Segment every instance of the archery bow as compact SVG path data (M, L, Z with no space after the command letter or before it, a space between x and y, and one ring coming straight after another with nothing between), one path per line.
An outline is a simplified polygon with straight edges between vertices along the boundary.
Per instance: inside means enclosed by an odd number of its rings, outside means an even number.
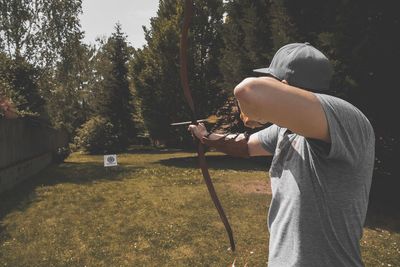
M184 18L181 36L180 45L180 76L183 90L185 97L192 112L192 124L198 124L197 119L197 114L194 103L189 86L188 77L187 50L188 35L190 22L193 15L193 4L192 0L185 0L184 14ZM235 245L233 237L233 233L227 218L218 198L210 176L205 158L205 150L203 144L197 139L193 140L197 146L198 157L199 161L200 168L209 192L215 206L223 223L228 234L232 251L236 250L235 249Z

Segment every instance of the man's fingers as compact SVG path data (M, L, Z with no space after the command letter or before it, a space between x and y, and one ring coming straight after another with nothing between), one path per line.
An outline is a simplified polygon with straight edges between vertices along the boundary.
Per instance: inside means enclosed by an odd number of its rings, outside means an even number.
M189 130L193 138L196 137L196 132L195 134L196 129L196 125L189 125L188 128L188 132Z
M188 126L188 131L189 131L198 138L200 139L207 133L207 129L206 129L205 125L200 123L201 124L196 125L192 124Z
M191 124L191 125L188 126L188 131L191 131L193 134L194 129L195 131L196 126Z

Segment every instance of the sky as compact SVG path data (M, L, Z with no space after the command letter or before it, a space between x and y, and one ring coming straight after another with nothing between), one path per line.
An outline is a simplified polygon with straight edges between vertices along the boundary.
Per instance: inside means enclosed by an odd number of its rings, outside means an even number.
M150 26L150 18L155 16L158 8L158 0L83 0L82 5L83 13L80 18L82 29L85 33L84 43L94 43L97 37L109 37L114 30L114 26L118 21L122 26L122 30L128 37L128 41L134 48L140 48L145 44L144 33L142 27L144 25L148 27Z

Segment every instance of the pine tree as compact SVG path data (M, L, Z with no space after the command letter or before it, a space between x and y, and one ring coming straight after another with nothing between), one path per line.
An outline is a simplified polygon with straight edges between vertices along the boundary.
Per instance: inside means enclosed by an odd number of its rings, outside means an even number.
M114 128L114 133L119 139L116 151L125 149L129 143L136 136L136 132L133 121L133 116L134 110L130 88L128 74L128 63L130 56L126 40L126 37L122 31L120 24L116 24L115 31L103 46L101 51L97 55L97 80L96 85L99 87L93 93L93 98L91 102L95 115L105 118L113 124Z
M179 145L192 142L185 128L173 128L169 126L170 123L190 119L190 110L183 95L179 72L179 47L183 17L183 1L160 1L157 17L151 19L151 29L145 29L147 44L143 49L136 50L132 66L132 74L135 86L142 103L142 113L151 138L170 145ZM224 95L219 85L221 78L218 65L222 43L221 37L222 13L222 0L210 0L208 1L195 1L194 10L194 16L190 28L188 52L189 79L192 93L199 115L203 117L211 114L222 102Z

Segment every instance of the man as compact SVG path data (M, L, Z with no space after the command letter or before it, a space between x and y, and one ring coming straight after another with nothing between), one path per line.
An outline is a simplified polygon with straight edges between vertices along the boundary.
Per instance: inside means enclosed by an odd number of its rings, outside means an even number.
M345 101L327 94L332 73L332 67L327 58L318 50L308 43L295 43L284 46L278 50L268 68L254 70L267 75L263 77L245 79L233 90L240 107L242 119L246 126L253 127L269 122L274 124L252 135L247 139L242 136L231 138L208 132L203 125L189 125L189 130L203 142L231 155L245 157L249 156L274 155L269 172L272 190L272 199L269 210L268 221L270 235L269 250L269 267L302 266L334 267L343 266L363 266L359 242L361 238L366 214L374 161L374 132L368 120L357 108Z

